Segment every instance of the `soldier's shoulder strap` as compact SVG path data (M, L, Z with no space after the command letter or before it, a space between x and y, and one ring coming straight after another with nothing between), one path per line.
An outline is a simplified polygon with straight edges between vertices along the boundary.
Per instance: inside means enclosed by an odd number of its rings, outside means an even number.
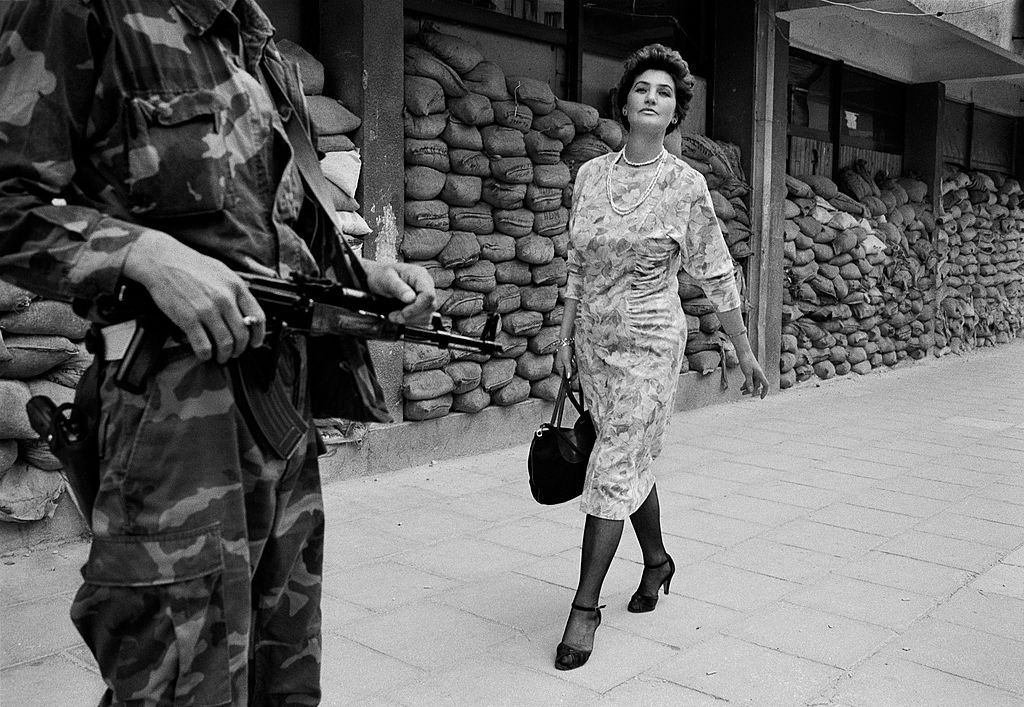
M278 76L262 61L261 69L273 98L278 105L284 108L281 118L293 152L293 157L308 195L313 201L322 218L326 219L331 228L327 229L329 236L333 238L333 243L320 245L329 253L337 252L338 247L342 248L342 257L338 258L345 271L336 275L348 279L346 284L366 289L366 274L355 255L343 238L337 237L341 230L337 223L330 192L308 133L298 118L298 114Z

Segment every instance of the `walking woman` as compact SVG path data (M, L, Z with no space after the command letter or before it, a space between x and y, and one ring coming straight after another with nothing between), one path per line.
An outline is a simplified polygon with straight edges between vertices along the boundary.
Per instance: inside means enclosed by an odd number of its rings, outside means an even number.
M698 281L716 308L723 328L736 347L746 392L764 398L769 384L748 343L731 261L703 175L671 155L663 147L665 135L678 127L692 96L693 78L679 52L652 43L626 59L615 100L629 134L624 149L589 161L580 168L575 185L568 258L569 276L556 370L571 377L574 363L578 364L581 384L598 430L581 499L581 510L586 513L579 583L556 658L557 669L568 670L584 665L592 652L595 632L601 621L599 594L628 516L641 546L645 568L627 609L635 613L653 611L662 588L667 595L675 566L664 545L652 461L659 454L684 354L687 327L677 292L677 276L680 266Z

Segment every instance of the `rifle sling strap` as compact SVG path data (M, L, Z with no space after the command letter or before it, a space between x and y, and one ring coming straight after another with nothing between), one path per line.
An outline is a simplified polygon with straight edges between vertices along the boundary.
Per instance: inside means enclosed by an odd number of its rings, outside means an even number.
M328 185L308 133L300 123L299 116L280 81L265 65L261 64L262 72L269 90L276 103L280 106L279 113L292 150L294 160L307 194L317 208L318 218L326 219L328 225L327 234L335 239L336 243L328 244L311 244L311 249L316 255L316 246L326 247L329 253L341 246L343 256L337 259L347 271L336 275L348 279L346 284L368 290L365 272L348 245L339 235L341 231L337 221Z

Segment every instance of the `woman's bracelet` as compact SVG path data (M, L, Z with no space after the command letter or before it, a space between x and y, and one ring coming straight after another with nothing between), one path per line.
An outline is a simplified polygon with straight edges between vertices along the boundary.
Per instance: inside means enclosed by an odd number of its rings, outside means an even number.
M574 342L574 339L570 337L568 338L563 338L559 339L559 347L573 346Z
M740 336L746 336L748 332L745 326L740 331L733 334L726 334L730 339L734 339Z

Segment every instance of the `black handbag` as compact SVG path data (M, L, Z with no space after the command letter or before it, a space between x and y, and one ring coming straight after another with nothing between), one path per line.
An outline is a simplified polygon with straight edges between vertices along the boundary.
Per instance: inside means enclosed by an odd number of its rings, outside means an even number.
M590 412L586 410L582 390L578 401L570 388L567 378L563 377L554 405L550 422L541 424L533 437L528 458L529 477L531 493L537 502L547 505L563 503L581 495L590 454L596 439L596 433ZM561 427L562 414L567 397L580 415L572 428Z

